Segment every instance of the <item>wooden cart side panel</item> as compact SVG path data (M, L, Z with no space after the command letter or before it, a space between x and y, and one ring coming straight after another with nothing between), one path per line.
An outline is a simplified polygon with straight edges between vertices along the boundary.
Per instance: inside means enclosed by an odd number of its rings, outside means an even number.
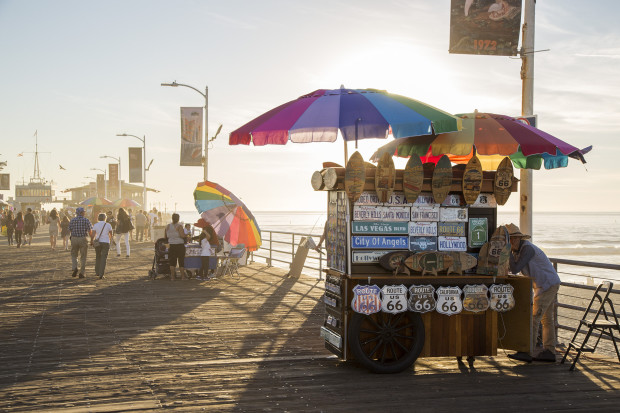
M505 331L504 337L499 339L499 346L503 348L517 351L530 352L531 343L532 321L532 279L528 277L519 276L521 277L508 278L505 282L511 284L514 289L515 306L512 310L502 313L499 323L500 334Z
M430 357L431 353L430 352L434 344L432 340L432 335L430 334L431 318L431 313L422 313L422 318L425 328L425 341L423 349L419 357Z

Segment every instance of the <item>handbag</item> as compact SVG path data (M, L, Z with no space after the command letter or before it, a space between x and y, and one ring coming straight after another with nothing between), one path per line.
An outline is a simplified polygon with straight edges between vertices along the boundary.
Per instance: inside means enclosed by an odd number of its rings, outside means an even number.
M108 223L104 223L103 227L98 237L93 242L93 246L96 248L100 246L100 242L99 240L106 227L106 224Z

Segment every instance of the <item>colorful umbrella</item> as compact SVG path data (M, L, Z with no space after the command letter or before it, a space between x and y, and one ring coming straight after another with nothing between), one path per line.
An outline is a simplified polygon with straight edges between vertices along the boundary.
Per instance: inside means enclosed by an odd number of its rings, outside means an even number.
M117 208L123 207L124 208L135 207L139 207L142 205L137 202L131 199L118 199L112 203L113 206Z
M205 181L198 184L194 192L195 205L197 209L201 214L202 219L212 225L216 233L233 246L243 244L248 251L254 251L258 249L262 243L260 229L254 217L245 204L229 191L218 184L209 181Z
M111 201L105 198L94 197L90 197L79 203L81 204L79 205L88 206L110 205L113 203Z
M539 169L544 164L545 169L553 169L567 166L569 156L585 163L583 155L590 151L592 147L579 149L545 132L509 116L474 112L476 113L456 115L463 119L463 131L397 140L383 146L370 158L375 162L383 153L388 152L400 157L421 156L423 162L436 162L445 153L453 163L467 163L475 151L482 164L484 170L495 170L505 156L509 156L516 168Z
M355 141L370 138L386 138L390 130L395 138L399 138L449 132L460 130L461 119L417 100L374 89L341 89L330 90L320 89L277 107L256 118L231 133L229 140L229 145L246 144L252 143L257 146L272 144L285 145L289 140L296 143L319 142L335 142L339 129L345 141Z

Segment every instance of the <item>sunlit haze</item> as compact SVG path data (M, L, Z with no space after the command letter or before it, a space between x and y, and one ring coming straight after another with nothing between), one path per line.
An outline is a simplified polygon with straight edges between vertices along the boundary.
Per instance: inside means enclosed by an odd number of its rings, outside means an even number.
M208 136L213 136L221 123L223 130L209 148L209 178L235 193L253 210L324 210L327 193L312 191L310 176L325 161L344 162L344 142L255 146L228 146L228 133L270 109L319 88L376 88L414 98L452 113L480 111L512 115L521 115L520 58L448 54L450 0L236 1L78 1L0 0L0 91L0 160L9 162L4 172L11 173L11 191L1 191L6 199L14 196L14 185L33 175L34 132L38 131L41 174L52 182L59 199L65 189L86 184L93 168L106 169L108 162L101 155L122 157L122 179L128 182L127 147L142 146L136 138L115 136L124 133L146 137L146 163L154 159L146 185L161 192L149 195L149 208L193 210L193 190L204 174L202 167L179 167L180 131L180 106L204 106L204 98L189 88L161 87L161 83L176 81L203 90L209 88ZM536 8L535 50L551 49L535 54L534 108L540 128L578 147L595 146L584 165L571 159L567 168L534 172L534 211L620 211L619 135L620 131L620 27L620 1L538 0ZM359 149L366 160L385 140L365 140ZM517 211L518 197L515 193L504 209ZM397 167L403 168L406 160L397 160ZM356 149L349 142L349 155Z

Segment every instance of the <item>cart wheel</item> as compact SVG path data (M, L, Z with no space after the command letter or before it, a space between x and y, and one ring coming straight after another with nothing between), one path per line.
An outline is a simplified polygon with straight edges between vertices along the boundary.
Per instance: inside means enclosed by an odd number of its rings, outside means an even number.
M357 313L353 313L348 333L349 345L356 359L365 367L375 373L395 373L403 371L412 365L421 353L425 339L425 333L423 321L419 313L409 312L394 314L380 312L370 315L364 315Z

